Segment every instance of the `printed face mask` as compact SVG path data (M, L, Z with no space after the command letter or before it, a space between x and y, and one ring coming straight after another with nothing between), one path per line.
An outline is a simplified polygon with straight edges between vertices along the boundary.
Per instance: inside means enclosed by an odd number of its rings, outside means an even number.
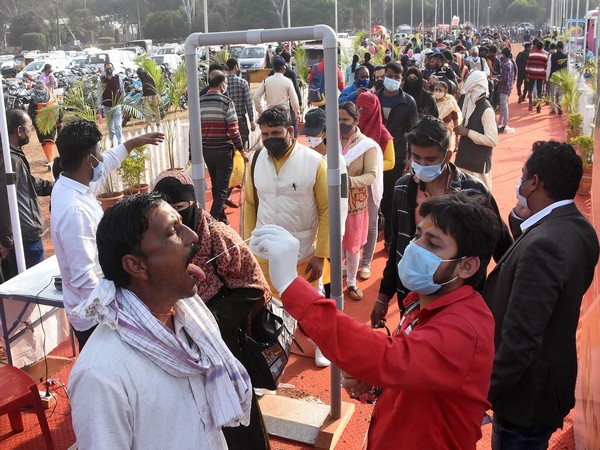
M307 136L306 138L307 144L308 147L313 148L313 149L317 147L323 142L323 138L322 136L318 137L311 136Z
M458 278L458 276L439 284L433 281L433 277L436 271L442 262L460 261L466 257L444 260L440 257L411 241L405 249L403 256L398 265L398 274L403 285L408 289L423 295L429 295L435 293L443 286L452 282Z

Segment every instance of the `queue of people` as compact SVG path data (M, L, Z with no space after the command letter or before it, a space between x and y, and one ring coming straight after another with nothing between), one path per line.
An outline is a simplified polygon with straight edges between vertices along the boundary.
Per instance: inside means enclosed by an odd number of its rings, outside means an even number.
M143 135L100 153L100 132L96 124L80 120L62 127L56 139L60 177L54 186L32 178L21 150L34 129L27 115L10 116L11 155L36 195L52 195L51 235L63 281L66 309L82 351L70 375L69 386L73 425L79 448L270 448L263 417L238 345L238 334L273 297L279 300L315 345L315 365L326 368L331 361L343 371L342 386L351 398L375 403L368 434L368 449L423 448L475 449L487 409L494 409L492 449L523 448L528 441L543 449L574 403L576 364L575 334L582 296L590 285L600 251L595 231L573 204L583 165L570 144L537 141L523 167L508 227L491 192L491 162L498 135L508 128L507 102L518 70L508 47L473 47L467 59L463 40L447 53L441 40L431 52L411 41L404 61L375 66L365 45L346 73L351 85L339 90L338 97L307 111L304 131L294 128L292 116L301 113L293 82L286 75L289 61L274 57L274 72L254 97L263 147L247 159L243 236L250 240L248 246L229 225L223 211L234 151L247 151L238 126L237 99L228 97L228 79L236 76L237 61L228 61L229 74L214 66L201 105L214 111L203 151L209 165L215 201L209 213L197 204L191 179L180 172L164 172L154 182L154 192L124 200L102 213L93 196L94 189L136 146L157 144L165 138L160 132ZM341 198L347 297L354 301L364 300L357 279L380 278L380 288L367 325L337 310L326 289L329 280L329 204L325 152L327 132L324 109L338 107L341 168L349 196ZM372 273L371 260L381 228L388 257L383 273ZM388 308L395 295L402 317L391 337L372 329L387 325ZM40 220L30 230L36 244L47 226ZM11 235L0 239L3 260L10 251ZM539 88L535 78L528 77L528 95ZM242 102L252 108L242 82ZM23 213L39 219L38 207ZM410 62L419 53L422 69ZM318 63L311 76L322 76ZM492 258L497 267L486 272Z

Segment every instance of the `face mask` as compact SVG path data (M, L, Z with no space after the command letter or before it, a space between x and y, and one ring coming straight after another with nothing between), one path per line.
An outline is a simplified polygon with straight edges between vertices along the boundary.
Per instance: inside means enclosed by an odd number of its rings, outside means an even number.
M369 81L368 79L364 79L362 80L357 80L357 83L359 87L362 87L367 88L369 85Z
M314 149L315 148L319 146L323 141L323 137L321 136L322 137L306 136L307 146Z
M23 137L19 137L18 146L18 147L22 147L28 144L30 141L29 137L26 135Z
M102 178L104 174L104 163L96 158L92 155L92 157L99 163L95 166L97 167L92 167L93 169L93 173L92 177L91 182L96 182Z
M264 140L263 143L265 147L271 156L277 159L281 157L285 152L289 144L286 142L287 136L283 138L269 138Z
M182 210L178 211L182 218L182 223L192 230L192 231L196 231L198 223L198 204L194 201L190 206Z
M407 78L404 83L404 88L405 90L414 91L418 88L419 80L417 79L411 78Z
M374 84L375 90L378 91L383 87L384 87L384 81L382 80L376 80Z
M339 125L340 131L342 135L347 135L351 133L354 128L354 125L352 124L348 125L350 124L342 123L340 121Z
M523 179L520 179L516 188L516 197L520 206L528 209L527 198L526 198L520 194L520 190L522 183Z
M113 73L113 69L107 69L105 70L107 75L111 75Z
M412 242L405 248L404 254L398 265L398 274L403 285L408 289L423 295L428 295L437 291L443 286L456 280L458 276L439 284L434 282L433 277L436 271L442 262L460 261L466 257L444 260L436 255L413 242Z
M434 92L434 96L436 100L440 100L444 98L445 96L446 95L442 92Z
M400 82L401 81L392 79L392 78L387 77L383 80L383 84L386 89L391 92L396 91L400 89Z
M438 164L425 166L417 163L413 161L412 166L414 172L418 179L426 183L430 182L434 180L442 173L445 163L444 161Z

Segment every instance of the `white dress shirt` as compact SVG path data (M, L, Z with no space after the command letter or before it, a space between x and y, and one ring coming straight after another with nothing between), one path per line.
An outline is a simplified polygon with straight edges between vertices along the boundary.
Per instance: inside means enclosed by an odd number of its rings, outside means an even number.
M539 211L531 216L520 225L521 229L523 232L551 213L554 209L574 202L571 198L567 200L564 200L555 202L543 209Z
M268 109L275 106L282 105L289 110L290 104L293 112L297 113L300 110L298 98L291 80L283 75L283 73L277 72L268 77L261 83L254 96L254 104L259 115L263 113L262 97L264 96Z
M61 174L53 189L51 197L51 236L62 279L64 306L72 326L79 331L85 331L92 327L93 323L84 319L70 316L72 309L89 296L102 274L98 261L96 242L96 230L103 213L96 196L108 175L120 166L121 161L127 157L128 153L125 146L121 145L103 153L105 176L98 181L86 186Z
M74 366L69 378L69 393L72 412L72 421L78 448L87 450L140 449L195 449L218 450L227 448L221 429L214 426L205 391L205 376L201 374L190 377L176 377L169 374L137 349L124 342L116 330L100 325L93 333ZM179 329L177 335L185 342L184 332Z

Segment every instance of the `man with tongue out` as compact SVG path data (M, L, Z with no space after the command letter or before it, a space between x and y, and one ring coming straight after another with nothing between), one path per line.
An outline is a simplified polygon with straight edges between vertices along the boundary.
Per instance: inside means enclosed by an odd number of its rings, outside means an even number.
M144 449L152 448L223 449L227 447L221 428L248 425L250 418L252 387L247 372L231 353L221 338L214 318L197 294L197 284L205 279L203 271L191 262L197 250L198 235L182 223L181 215L160 197L151 193L126 199L109 208L100 222L97 232L98 257L104 276L87 300L74 309L73 314L99 325L72 369L69 381L73 425L79 448Z

